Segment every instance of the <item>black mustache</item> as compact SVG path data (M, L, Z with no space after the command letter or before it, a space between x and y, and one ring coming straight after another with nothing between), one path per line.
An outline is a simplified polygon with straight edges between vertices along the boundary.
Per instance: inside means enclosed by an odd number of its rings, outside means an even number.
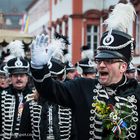
M17 81L16 83L18 84L19 83L24 83L21 81Z

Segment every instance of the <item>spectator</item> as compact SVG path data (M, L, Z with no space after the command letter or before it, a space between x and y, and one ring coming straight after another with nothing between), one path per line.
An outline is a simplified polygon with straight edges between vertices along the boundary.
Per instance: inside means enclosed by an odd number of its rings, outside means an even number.
M136 69L132 63L130 63L126 71L126 76L129 78L136 78Z
M92 79L96 78L97 70L95 67L95 65L92 59L91 61L89 58L85 58L83 59L78 62L77 63L77 71L79 71L79 73L80 73L82 77L87 78L94 78Z

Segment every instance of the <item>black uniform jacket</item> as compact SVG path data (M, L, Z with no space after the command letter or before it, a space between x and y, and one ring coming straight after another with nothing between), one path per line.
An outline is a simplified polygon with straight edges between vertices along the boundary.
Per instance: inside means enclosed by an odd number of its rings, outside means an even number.
M17 140L19 138L13 134L18 134L19 132L20 118L22 114L22 110L18 109L19 108L19 104L20 100L18 95L23 95L23 101L22 99L23 106L26 101L27 94L28 95L32 93L32 89L27 86L22 91L16 90L11 84L10 87L7 89L2 91L0 95L0 139L7 140L12 140L16 139Z
M107 104L111 104L114 106L118 106L122 109L122 113L125 112L123 109L124 106L131 110L131 116L130 120L134 126L128 126L128 130L127 135L129 139L135 139L139 140L140 138L139 134L137 133L140 133L140 121L139 123L140 117L140 89L136 80L135 79L129 80L127 80L124 78L117 84L110 87L103 87L99 82L97 79L89 79L81 78L62 83L57 81L52 80L48 69L46 65L44 68L39 70L33 69L34 68L31 69L36 88L40 94L42 96L48 100L52 101L63 106L65 106L71 108L74 116L75 116L76 128L78 140L82 140L105 139L103 138L108 136L107 135L103 129L103 125L101 120L99 119L98 114L98 113L93 105L93 102L99 101L103 101Z
M24 109L22 115L21 121L20 130L21 135L20 140L27 140L25 139L32 140L50 140L50 137L53 136L55 140L67 139L68 140L76 140L76 139L72 133L71 135L71 113L69 108L64 108L55 104L49 102L43 99L39 99L38 101L33 101L35 100L30 101L25 104ZM53 130L51 134L47 131L51 129L49 128L52 127L52 131ZM51 113L50 115L49 112L50 112L49 109L52 108ZM49 120L51 119L52 125L51 123L51 127ZM60 126L61 124L61 128Z

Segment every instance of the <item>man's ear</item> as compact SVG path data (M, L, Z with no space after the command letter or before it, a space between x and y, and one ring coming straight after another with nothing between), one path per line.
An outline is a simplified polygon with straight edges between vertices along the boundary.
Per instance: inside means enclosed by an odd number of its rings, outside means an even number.
M127 70L128 64L126 63L122 63L120 67L120 69L123 73L124 72Z

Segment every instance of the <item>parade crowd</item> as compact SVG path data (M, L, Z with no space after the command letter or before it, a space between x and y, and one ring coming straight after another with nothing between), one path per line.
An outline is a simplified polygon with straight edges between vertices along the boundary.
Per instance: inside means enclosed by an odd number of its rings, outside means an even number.
M93 53L88 45L81 46L81 59L73 65L71 56L69 52L69 47L70 43L67 37L56 32L55 32L51 40L47 35L41 34L36 36L30 45L31 58L27 58L24 51L24 46L22 42L18 40L13 41L7 45L8 53L3 52L2 54L0 68L0 139L3 140L140 140L140 84L140 66L135 66L132 62L135 45L134 39L127 32L128 23L133 22L135 15L135 11L131 3L124 4L119 2L104 23L106 26L106 31L101 35L100 44L97 49L97 53L94 57ZM124 17L122 20L118 20L122 11Z

